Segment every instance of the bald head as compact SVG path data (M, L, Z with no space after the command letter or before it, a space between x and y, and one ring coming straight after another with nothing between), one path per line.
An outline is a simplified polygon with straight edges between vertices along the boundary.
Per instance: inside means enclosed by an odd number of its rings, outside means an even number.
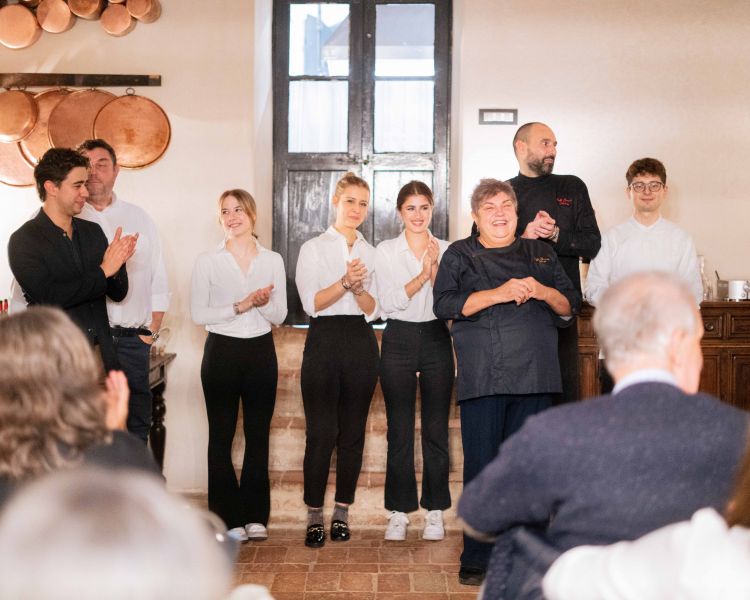
M548 174L552 172L556 155L557 141L553 131L545 124L538 122L529 122L518 128L513 140L514 152L518 161L520 172L529 177L535 177Z
M693 296L685 283L672 274L659 272L641 272L627 277L609 287L603 295L594 316L594 327L608 367L616 381L635 371L646 368L659 368L669 371L683 390L689 393L697 392L702 364L700 342L703 332L702 323Z

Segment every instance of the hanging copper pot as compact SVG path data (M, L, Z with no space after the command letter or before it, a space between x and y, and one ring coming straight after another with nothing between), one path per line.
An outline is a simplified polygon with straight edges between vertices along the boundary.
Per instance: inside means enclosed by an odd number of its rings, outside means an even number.
M89 138L93 137L93 124L97 114L101 108L115 97L115 95L101 90L90 89L77 91L69 94L59 102L50 113L48 124L48 131L50 143L54 147L65 147L74 148L79 144Z
M27 136L35 126L38 116L38 109L32 94L19 90L10 90L0 94L0 142L6 143L20 140Z
M26 186L34 185L33 167L27 162L22 153L18 143L0 143L0 182L8 185L21 187Z
M68 0L68 4L70 11L78 17L89 20L98 20L105 5L105 0Z
M36 11L36 17L42 29L50 33L62 33L72 28L76 20L76 16L72 14L65 0L41 0Z
M157 20L161 14L161 5L159 0L128 0L127 5L126 5L129 12L134 18L144 23L151 23Z
M125 168L141 168L152 164L162 156L169 145L171 134L171 127L167 116L160 106L148 98L130 93L112 100L99 111L94 124L94 136L108 141L116 151L119 165Z
M58 104L61 100L71 93L69 89L61 88L59 89L52 89L37 93L34 97L38 110L38 117L35 125L31 132L19 142L22 151L26 159L33 165L37 163L43 155L51 146L49 138L48 128L49 118L52 111Z
M103 28L108 34L117 37L123 36L131 32L135 26L137 22L131 15L124 4L115 4L111 4L102 12L100 21Z
M19 4L11 4L0 8L0 43L9 48L14 49L19 49L29 47L38 40L41 35L42 30L33 12L28 8Z

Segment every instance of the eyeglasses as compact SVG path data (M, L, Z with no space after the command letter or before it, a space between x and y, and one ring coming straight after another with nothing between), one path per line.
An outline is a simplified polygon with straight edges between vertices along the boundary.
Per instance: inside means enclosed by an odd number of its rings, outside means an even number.
M650 192L655 193L660 191L664 188L665 184L659 181L653 181L648 183L642 182L631 183L628 187L632 190L638 193L643 193L647 187Z

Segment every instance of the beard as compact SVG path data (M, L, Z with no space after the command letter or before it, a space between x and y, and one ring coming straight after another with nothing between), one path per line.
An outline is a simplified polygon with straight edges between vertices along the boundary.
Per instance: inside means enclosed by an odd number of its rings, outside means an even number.
M547 175L553 171L554 165L554 157L551 158L551 162L545 162L545 157L538 158L527 155L526 160L528 168L538 176Z

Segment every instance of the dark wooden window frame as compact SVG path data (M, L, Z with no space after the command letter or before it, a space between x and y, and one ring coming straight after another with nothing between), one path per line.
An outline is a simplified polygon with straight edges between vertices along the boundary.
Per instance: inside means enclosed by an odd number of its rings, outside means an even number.
M307 0L274 0L272 48L273 64L273 170L273 249L282 255L287 269L288 294L290 314L286 322L294 324L304 322L299 313L299 301L290 266L297 258L288 256L289 208L287 172L312 169L326 171L360 170L365 178L372 180L376 170L395 170L432 171L435 207L431 229L436 236L448 239L449 201L450 109L452 28L452 0L328 0L327 4L348 4L350 8L350 69L348 77L288 76L290 4L317 3ZM382 4L431 4L435 6L434 143L433 153L374 153L374 111L376 6ZM288 151L289 81L342 80L349 80L348 152L310 153ZM370 232L375 214L372 210L368 216ZM378 80L399 78L379 76ZM405 77L414 81L418 77ZM358 32L359 22L363 28Z

